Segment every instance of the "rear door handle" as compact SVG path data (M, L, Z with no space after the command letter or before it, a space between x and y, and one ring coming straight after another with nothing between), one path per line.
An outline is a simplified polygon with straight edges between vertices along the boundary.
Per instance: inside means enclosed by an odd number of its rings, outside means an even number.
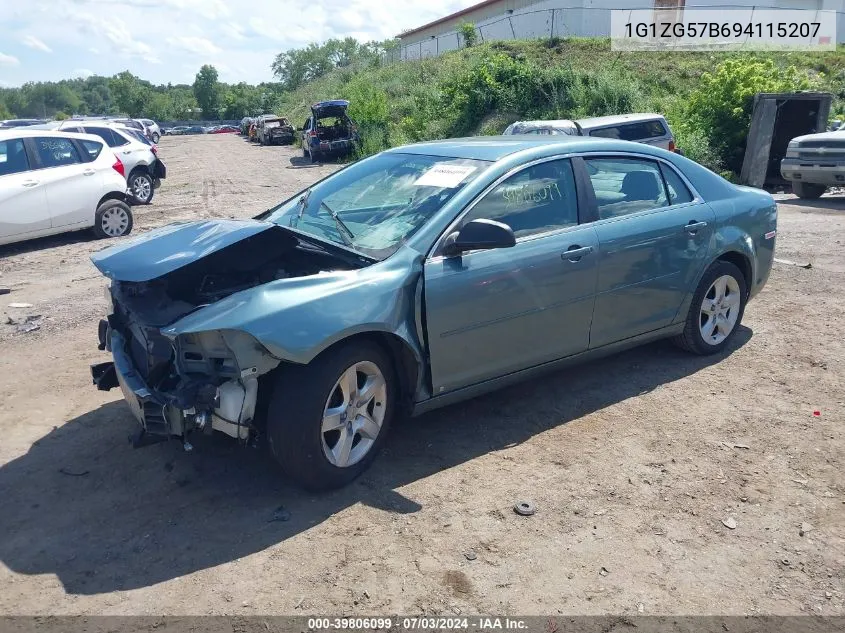
M83 174L86 176L90 176L95 174L96 172L92 169L87 169L83 171Z
M569 247L569 249L560 255L562 260L576 263L580 261L583 256L590 254L593 250L592 246L581 247L576 245Z
M690 221L684 228L685 231L689 233L694 235L697 231L706 227L707 227L707 222Z
M21 184L25 187L33 187L38 185L40 181L34 180L26 180Z

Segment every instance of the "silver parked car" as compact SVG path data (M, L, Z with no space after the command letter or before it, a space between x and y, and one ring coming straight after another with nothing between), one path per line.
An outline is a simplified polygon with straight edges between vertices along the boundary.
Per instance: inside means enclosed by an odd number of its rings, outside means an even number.
M508 126L503 135L521 134L540 135L567 135L599 137L643 143L680 153L676 148L674 136L668 123L662 115L649 113L614 115L574 120L551 120L517 121Z
M834 131L800 136L790 141L780 167L782 177L791 182L795 194L802 198L818 198L830 187L838 187L845 186L845 130Z

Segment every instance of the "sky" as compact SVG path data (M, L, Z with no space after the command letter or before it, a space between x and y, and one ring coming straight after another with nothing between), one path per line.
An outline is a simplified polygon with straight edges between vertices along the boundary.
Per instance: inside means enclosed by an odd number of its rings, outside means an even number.
M480 0L427 0L423 2L401 1L402 10L393 9L383 0L0 0L0 87L18 86L28 81L52 81L95 74L109 76L125 70L154 83L192 83L199 68L207 63L217 67L221 81L254 83L273 80L270 65L277 53L332 38L351 36L363 41L383 40L476 3Z

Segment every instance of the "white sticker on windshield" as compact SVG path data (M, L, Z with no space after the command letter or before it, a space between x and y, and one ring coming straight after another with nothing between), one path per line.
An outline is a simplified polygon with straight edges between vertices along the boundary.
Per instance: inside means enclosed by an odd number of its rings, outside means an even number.
M457 186L471 173L475 171L476 167L464 165L436 165L429 169L413 183L416 186L429 186L445 188L453 188Z

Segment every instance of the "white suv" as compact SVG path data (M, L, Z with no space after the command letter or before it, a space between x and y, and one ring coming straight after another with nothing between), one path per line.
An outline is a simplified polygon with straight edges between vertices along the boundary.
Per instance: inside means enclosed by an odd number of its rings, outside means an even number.
M158 148L141 133L120 123L106 120L72 120L56 121L31 127L31 129L49 129L90 134L94 134L102 138L123 163L126 171L127 185L134 204L148 204L152 201L155 191L166 177L166 165L158 158Z
M98 237L117 237L130 234L133 224L132 212L127 203L124 165L99 137L93 135L16 128L0 131L0 245L90 227Z

